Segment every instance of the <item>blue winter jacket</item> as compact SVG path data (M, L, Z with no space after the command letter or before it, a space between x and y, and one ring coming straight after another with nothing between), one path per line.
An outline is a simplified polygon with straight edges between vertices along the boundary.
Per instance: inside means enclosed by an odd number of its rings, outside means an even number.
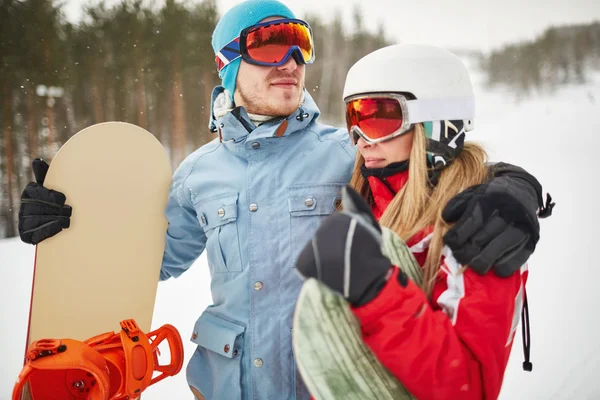
M221 136L200 148L184 160L175 173L166 212L169 224L160 279L179 276L206 250L212 279L211 288L214 303L200 314L191 337L198 347L187 367L188 382L208 400L221 399L308 399L309 395L296 370L292 349L292 319L294 307L302 282L293 267L299 252L312 236L319 224L339 204L341 188L349 182L355 156L355 148L351 144L346 130L324 125L318 122L320 111L306 91L304 104L290 116L254 127L245 110L241 107L212 122L220 131ZM217 86L213 93L213 102L223 89Z

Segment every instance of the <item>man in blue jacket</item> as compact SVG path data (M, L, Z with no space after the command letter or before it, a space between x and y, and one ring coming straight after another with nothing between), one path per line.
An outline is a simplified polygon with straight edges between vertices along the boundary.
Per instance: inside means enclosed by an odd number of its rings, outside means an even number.
M187 367L188 382L197 399L306 399L310 396L296 371L292 349L292 315L302 281L294 270L295 260L324 217L334 212L340 201L341 188L349 182L355 155L347 130L324 125L319 122L319 109L304 87L305 68L314 58L311 31L305 22L297 20L289 8L276 0L248 0L234 7L223 16L215 28L212 43L222 84L213 90L210 128L218 137L188 156L175 172L166 213L169 222L161 278L177 277L187 270L206 248L212 278L211 289L214 303L201 313L191 337L198 346ZM535 215L542 189L533 177L517 167L503 169L491 182L513 179L521 183L503 197L525 204L512 214L502 216L503 223L510 225L526 215ZM465 239L448 245L454 248L471 244L465 238L486 230L487 217L482 218L477 208L508 186L501 183L494 190L470 192L458 199L466 215L456 225ZM66 225L64 215L49 225L48 217L23 219L29 212L25 204L20 211L20 238L29 243L36 243L59 232ZM465 265L480 252L497 252L486 257L514 258L517 263L503 263L515 271L533 251L539 229L536 224L534 232L522 231L524 245L509 252L496 246L491 250L482 245L465 252ZM34 187L40 190L39 183L30 183L23 194L31 200ZM502 231L495 229L483 243L488 243Z
M276 1L249 1L236 6L223 16L214 31L212 44L217 58L223 85L214 89L212 129L217 131L218 139L204 146L188 157L175 173L171 198L167 210L170 223L161 278L180 275L206 249L212 277L213 304L200 317L194 329L195 342L199 345L187 368L188 383L208 399L307 399L309 395L296 374L291 344L292 314L301 283L293 269L298 252L325 216L332 213L340 200L340 190L349 180L355 153L349 141L347 132L318 123L319 109L304 87L305 69L304 56L293 54L274 66L258 65L226 50L245 28L267 21L296 18L288 8ZM266 32L252 32L239 42L247 47L260 39L256 36L309 35L308 29L301 24L290 23L259 27ZM308 47L310 40L296 43Z
M291 344L292 316L301 281L293 269L297 254L324 217L332 213L340 200L340 190L349 180L355 152L350 143L347 131L320 124L318 107L304 88L305 71L304 56L295 53L271 66L251 64L264 61L246 58L250 50L242 56L230 48L249 47L263 37L310 34L306 26L292 22L260 27L265 32L252 32L235 42L245 28L273 20L294 19L294 13L277 1L248 1L237 6L226 13L215 28L212 42L223 84L213 90L211 128L219 137L200 148L185 159L175 173L167 213L169 225L161 278L177 277L187 269L206 248L212 279L211 287L214 303L205 310L197 321L192 338L198 347L187 368L188 383L196 390L196 397L210 399L308 399L309 395L296 374ZM297 42L304 46L310 42Z

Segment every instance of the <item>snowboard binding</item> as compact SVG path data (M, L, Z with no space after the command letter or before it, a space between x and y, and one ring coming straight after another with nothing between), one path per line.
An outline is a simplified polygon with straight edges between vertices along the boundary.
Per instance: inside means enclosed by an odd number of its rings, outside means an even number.
M13 391L12 400L20 400L24 387L28 383L31 400L69 399L86 400L137 400L145 389L167 377L175 375L181 370L183 362L183 345L179 333L175 327L167 324L147 334L141 331L133 318L120 323L122 329L119 333L109 332L95 336L82 342L71 339L42 339L32 343L27 352L25 365L19 376ZM158 358L160 354L158 345L166 339L169 344L170 364L160 366ZM153 378L154 372L161 373Z

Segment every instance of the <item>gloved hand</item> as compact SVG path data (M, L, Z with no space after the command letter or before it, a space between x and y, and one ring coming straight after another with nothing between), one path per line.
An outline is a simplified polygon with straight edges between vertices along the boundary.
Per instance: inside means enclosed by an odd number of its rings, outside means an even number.
M21 239L24 243L36 244L59 233L63 229L70 227L70 217L72 213L72 208L65 204L66 197L63 193L53 190L45 188L43 185L49 166L46 162L39 158L32 161L32 167L36 181L28 183L21 196L21 203L19 213L19 221L18 226Z
M545 210L541 196L541 186L535 178L522 169L499 162L497 169L499 175L486 183L469 188L452 199L443 210L442 217L447 222L456 224L444 235L444 242L449 246L458 262L467 265L480 274L485 274L492 268L499 277L508 277L520 269L534 251L539 238L540 229L537 212L539 206L545 217L551 215L553 204L549 195Z
M344 211L333 214L326 218L317 230L312 240L302 249L296 264L297 271L303 276L316 278L333 290L341 294L354 306L364 305L376 297L392 274L394 268L388 258L383 255L381 248L382 238L381 229L370 211L369 206L365 203L357 192L348 187L343 190L342 197ZM406 275L400 273L402 281L404 287L407 283Z

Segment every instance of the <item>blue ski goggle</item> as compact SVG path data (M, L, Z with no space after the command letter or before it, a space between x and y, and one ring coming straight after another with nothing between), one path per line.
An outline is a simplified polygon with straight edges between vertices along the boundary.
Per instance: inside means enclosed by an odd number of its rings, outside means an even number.
M298 64L311 64L314 60L314 45L311 28L305 21L294 19L280 19L257 24L242 30L239 37L235 38L221 49L217 54L215 58L217 69L219 73L225 66L241 57L246 63L262 66L280 66L286 63L292 55Z

